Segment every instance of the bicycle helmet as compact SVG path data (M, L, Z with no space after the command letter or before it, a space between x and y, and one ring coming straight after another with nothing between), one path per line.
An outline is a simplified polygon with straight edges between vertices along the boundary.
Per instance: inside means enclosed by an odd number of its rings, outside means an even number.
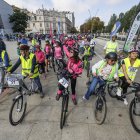
M128 51L129 53L134 52L139 52L138 48L136 47L131 47Z
M105 59L111 59L117 61L117 54L114 52L110 52L106 54Z
M29 50L29 46L27 45L22 44L20 47L20 50Z

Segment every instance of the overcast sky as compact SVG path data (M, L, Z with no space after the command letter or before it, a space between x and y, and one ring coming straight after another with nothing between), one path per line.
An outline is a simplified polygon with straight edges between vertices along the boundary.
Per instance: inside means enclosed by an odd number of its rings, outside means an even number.
M106 23L104 24L107 25L111 15L114 13L118 15L119 15L120 12L125 12L131 8L132 6L137 5L140 1L140 0L4 0L7 2L12 5L15 5L21 8L26 8L31 11L34 11L34 13L37 9L42 7L42 6L47 9L54 9L60 11L65 11L63 10L74 12L75 16L75 21L76 25L74 26L78 27L85 22L86 19L90 18L90 14L93 18L93 16L97 16Z

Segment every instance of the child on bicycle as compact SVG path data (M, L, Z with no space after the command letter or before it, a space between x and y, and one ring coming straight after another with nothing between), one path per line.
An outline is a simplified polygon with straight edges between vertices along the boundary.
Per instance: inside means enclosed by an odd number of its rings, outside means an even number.
M26 77L27 76L29 76L31 80L33 79L38 87L38 89L40 93L40 97L43 98L44 96L44 94L42 89L42 85L40 81L38 67L36 60L36 58L34 54L29 52L29 46L25 45L21 45L20 48L20 52L21 54L15 65L13 66L12 67L9 71L11 73L15 71L19 66L21 63L22 67L22 75Z
M83 71L82 65L81 67L82 62L78 55L79 52L77 48L76 49L75 47L71 49L70 52L69 57L70 55L70 57L67 64L67 69L66 67L67 71L73 76L70 78L71 82L71 86L72 96L72 100L75 106L76 104L77 106L76 93L75 89L76 87L76 83L78 75L82 74L82 69ZM63 86L59 85L59 90L57 91L56 100L58 101L60 97L61 97L62 91L64 88Z
M136 47L132 47L128 52L128 57L126 58L122 61L122 65L119 71L119 78L120 78L122 82L121 86L122 90L124 103L127 105L128 103L126 99L125 94L127 93L127 89L129 86L134 80L139 67L140 67L140 59L138 59L138 49ZM120 96L122 95L117 92L117 95Z
M89 100L89 96L90 97L93 92L94 94L95 89L98 83L100 86L103 85L106 80L108 81L112 81L114 78L117 79L118 79L117 70L118 66L117 61L117 54L115 52L111 52L107 54L106 53L105 59L100 61L94 65L92 66L92 70L93 78L91 83L85 95L83 96L83 100Z

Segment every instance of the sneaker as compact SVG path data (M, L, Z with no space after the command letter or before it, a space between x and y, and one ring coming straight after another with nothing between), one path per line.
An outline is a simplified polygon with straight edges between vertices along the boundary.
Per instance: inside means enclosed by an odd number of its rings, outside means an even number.
M118 88L116 93L117 95L117 96L121 97L121 92L122 92L121 88Z
M44 98L44 96L46 95L42 94L41 93L40 98Z
M77 101L76 98L72 98L73 104L76 105L77 105Z
M87 101L87 100L84 95L82 98L83 101Z
M124 104L127 105L128 105L128 102L126 98L124 98Z
M59 100L61 96L62 95L58 94L56 96L56 100L59 101Z

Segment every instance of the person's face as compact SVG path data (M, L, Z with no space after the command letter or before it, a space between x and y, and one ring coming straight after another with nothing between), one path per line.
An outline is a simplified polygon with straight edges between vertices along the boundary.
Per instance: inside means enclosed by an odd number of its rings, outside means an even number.
M116 36L113 36L112 39L112 41L115 41L116 40Z
M72 57L74 55L74 51L72 50L70 50L70 57Z
M129 56L131 60L132 59L137 59L138 57L138 52L131 52Z
M113 65L117 62L116 61L112 59L108 59L107 62L109 65Z
M27 50L20 50L20 54L24 57L27 56L28 52Z

